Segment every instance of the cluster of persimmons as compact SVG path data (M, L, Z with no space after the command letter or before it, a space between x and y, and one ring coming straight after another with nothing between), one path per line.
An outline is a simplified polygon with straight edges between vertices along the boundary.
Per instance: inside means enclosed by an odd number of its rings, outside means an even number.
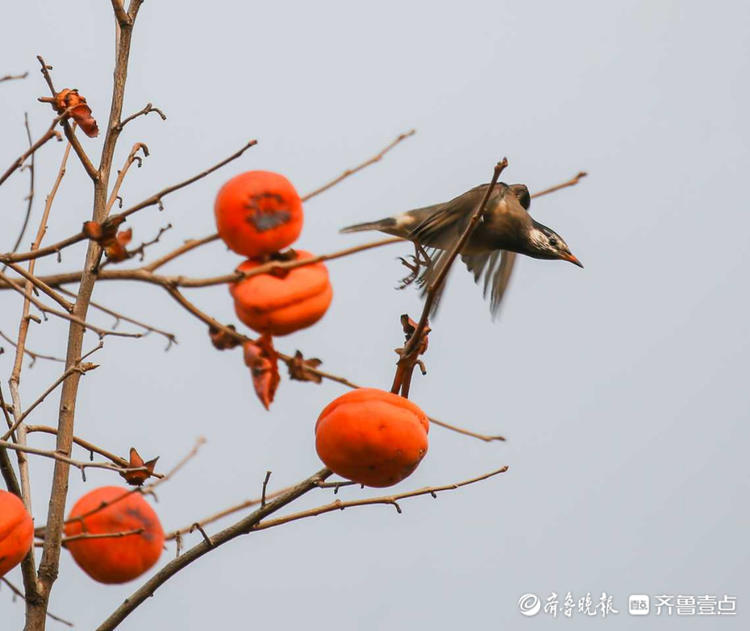
M216 197L215 216L219 235L229 248L247 259L236 268L243 275L229 287L238 319L261 336L244 344L244 360L251 370L257 395L267 409L280 379L271 337L285 335L312 325L324 316L334 296L326 267L321 261L298 266L266 266L267 271L252 273L254 269L273 261L280 263L315 258L309 251L288 249L300 235L303 223L302 200L291 183L283 175L265 171L253 171L240 174L225 183ZM407 399L387 391L361 387L333 400L322 411L315 426L316 451L326 466L346 479L372 487L386 487L398 483L414 471L427 451L429 423L424 411ZM164 532L156 514L138 491L106 485L87 493L73 506L65 526L65 545L79 566L94 580L104 583L122 583L133 579L150 569L159 559L164 543ZM0 576L19 563L33 544L34 529L31 517L17 496L0 490ZM217 348L227 348L226 341L213 339ZM137 476L133 483L141 485L144 476Z

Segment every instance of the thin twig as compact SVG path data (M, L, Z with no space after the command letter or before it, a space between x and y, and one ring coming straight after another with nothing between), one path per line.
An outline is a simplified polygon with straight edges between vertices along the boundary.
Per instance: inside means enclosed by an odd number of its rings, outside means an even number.
M587 176L587 172L581 171L568 181L562 183L534 193L529 197L535 198L560 190L568 187L575 186L582 178Z
M29 193L26 198L27 204L24 220L20 231L11 251L14 252L18 249L26 231L30 218L32 209L35 190L35 153L32 153L28 168L30 176L29 189ZM24 120L27 137L30 149L33 144L31 136L28 113L24 113Z
M119 171L108 201L106 205L106 211L108 214L117 199L123 181L130 167L134 162L138 162L138 167L142 166L142 158L137 155L138 151L142 152L144 157L149 157L149 152L148 147L144 143L138 142L133 145L122 169Z
M10 165L7 169L0 177L0 185L15 171L20 168L26 159L37 151L40 147L53 138L61 140L60 134L54 128L59 121L59 117L57 117L49 128L42 137L35 142Z
M11 583L8 579L4 577L0 577L0 581L1 581L7 585L15 595L26 601L26 597L21 590ZM73 623L47 611L46 616L55 621L61 623L70 627L74 627Z
M121 474L135 472L147 472L148 470L145 466L137 467L121 467L109 462L86 462L73 459L57 451L53 451L35 448L11 442L0 440L0 446L5 448L24 453L41 456L63 462L75 467L81 471L85 471L86 468L93 468L109 470Z
M201 246L219 239L218 233L213 234L199 239L192 239L187 241L179 247L163 256L144 266L141 269L152 272L183 254Z
M168 195L189 185L198 180L203 178L241 156L249 148L257 144L257 140L251 140L235 153L209 168L183 181L165 188L118 214L111 216L114 218L125 218L144 208L155 205L161 205L162 199ZM85 233L81 231L54 244L33 252L13 253L0 254L0 263L24 261L58 253L65 248L88 238Z
M42 403L46 397L70 376L75 373L83 374L98 367L95 363L80 363L75 366L69 368L48 387L30 406L17 417L14 423L4 435L0 439L5 440L12 436L18 427L38 405Z
M128 333L104 329L91 324L74 315L51 308L32 296L26 298L41 311L50 314L77 324L94 332L101 338L109 335L122 337L139 338L144 335L140 333ZM6 275L0 272L0 279L5 283L18 292L23 294L24 290Z
M381 160L383 156L401 142L415 134L416 130L413 129L405 133L401 134L393 141L378 153L362 163L353 168L346 170L340 175L329 182L302 197L302 201L307 201L334 186L343 180L371 165Z
M254 526L252 530L262 530L301 519L351 507L379 504L393 505L398 513L402 512L398 503L401 500L430 494L435 498L437 493L456 489L482 481L507 471L509 466L503 467L468 480L456 483L440 486L427 487L420 489L387 496L344 501L338 499L331 503L282 517L263 521Z
M2 77L0 77L0 83L2 82L14 80L20 80L24 79L29 75L28 71L27 71L22 74L16 75L9 74Z
M291 488L285 493L255 510L249 515L225 529L213 535L209 541L204 540L169 562L132 594L98 627L96 631L110 631L115 628L146 599L153 595L155 591L171 577L205 554L238 537L253 531L253 527L264 518L317 487L318 483L331 475L331 470L323 469Z
M33 366L37 359L44 359L63 363L66 361L64 359L48 355L37 353L29 350L27 346L24 346L23 351L26 354L31 358L31 362L30 367ZM13 346L17 348L17 343L11 338L7 336L4 332L0 331L0 336Z
M183 535L189 533L195 524L199 524L202 527L224 518L236 512L261 504L261 498L254 498L237 504L222 510L188 526L182 528L165 534L165 540L170 540L177 539ZM286 487L266 494L266 501L270 500L288 491L291 487Z
M166 338L168 342L167 346L165 350L169 350L172 345L178 343L175 334L169 332L145 323L111 309L93 301L89 301L91 306L115 318L115 322L112 327L116 329L120 321L128 322L142 328L148 332L152 332L160 335ZM59 291L67 295L75 297L76 294L60 286Z
M154 107L151 103L148 103L143 109L127 117L119 123L119 129L121 130L128 123L139 116L148 114L152 112L158 113L162 120L166 120L167 118L165 114L158 108Z
M268 470L266 472L264 480L262 485L261 506L261 507L265 506L266 502L266 496L267 486L271 476L272 471Z

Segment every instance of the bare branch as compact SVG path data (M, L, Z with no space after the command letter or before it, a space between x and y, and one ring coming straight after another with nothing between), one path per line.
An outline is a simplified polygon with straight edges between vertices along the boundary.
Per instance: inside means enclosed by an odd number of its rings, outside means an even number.
M121 337L139 338L144 335L140 333L128 333L104 329L89 323L77 316L48 307L33 296L27 296L27 299L41 311L69 321L94 332L101 338L109 335ZM22 294L24 293L24 289L18 285L6 275L0 272L0 279L16 291Z
M195 182L205 177L241 156L247 149L257 144L257 140L250 140L238 151L211 167L179 183L165 188L115 216L125 218L138 211L149 206L158 205L161 207L162 198Z
M48 355L33 352L29 350L27 346L24 346L23 352L29 356L32 360L30 366L33 366L37 359L44 359L63 363L66 361L64 359ZM0 336L13 346L17 348L17 343L11 338L7 336L4 332L0 331Z
M0 581L6 584L16 596L20 597L22 600L27 601L26 597L21 590L20 590L14 585L5 577L0 577ZM74 627L73 623L47 611L46 616L55 621L61 623L70 627Z
M54 130L55 125L59 122L59 117L53 121L53 123L44 135L35 142L10 165L2 175L0 175L0 185L16 170L21 167L24 161L46 143L53 138L61 140L60 134Z
M35 189L35 153L32 153L30 162L27 166L30 175L29 188L29 192L26 198L27 204L24 220L20 231L11 251L14 252L18 249L23 238L29 222L33 205ZM30 149L33 144L28 117L28 113L24 113L24 118L25 128Z
M581 171L569 180L560 184L553 186L538 192L533 193L530 198L536 198L568 187L575 186L582 178L587 176L587 172Z
M15 75L10 74L0 77L0 83L7 81L16 80L20 80L24 79L29 75L28 71L27 71L22 74L16 75Z
M233 525L212 536L210 542L205 539L181 555L169 562L132 594L98 627L96 631L109 631L116 628L127 616L172 576L208 552L242 535L252 532L254 526L264 518L317 487L318 483L331 475L331 470L323 469L307 479L292 487L285 493L270 501Z
M134 472L141 472L148 471L145 466L139 467L121 467L109 462L92 462L78 461L58 451L45 450L17 444L13 442L9 442L4 440L0 440L0 446L5 448L24 453L41 456L59 461L75 467L83 472L87 468L92 468L103 469L115 472L119 474Z
M397 501L429 494L435 497L437 493L456 489L482 481L507 471L509 466L503 467L468 480L442 486L434 486L392 495L346 501L338 500L328 504L282 517L263 521L254 526L252 530L262 530L301 519L351 507L379 504L387 504L395 506L398 512L402 513Z
M167 118L165 114L158 108L154 107L151 103L148 103L143 109L129 116L120 122L118 126L120 130L128 123L139 116L148 114L152 112L158 113L162 120L166 120ZM118 0L113 0L114 3Z
M169 262L190 251L201 246L219 239L218 233L213 234L199 239L194 239L186 241L183 245L154 261L142 267L142 269L152 272Z
M123 167L119 172L112 190L108 201L106 205L106 212L109 213L117 198L123 181L127 172L132 164L137 161L140 168L142 162L141 158L137 155L138 151L142 152L144 157L148 157L149 153L148 147L144 143L136 142L133 146L127 158ZM118 0L113 0L114 4Z
M178 343L175 334L169 332L145 323L111 309L93 301L89 301L91 306L115 318L115 322L113 326L116 329L120 321L124 321L133 324L142 328L146 331L158 334L166 338L168 342L167 346L165 350L169 350L172 345ZM75 297L76 294L64 288L59 288L59 292ZM51 358L47 357L47 359L57 359ZM3 335L1 331L0 335Z
M383 156L401 142L415 134L416 130L413 129L405 133L401 134L393 141L378 153L362 163L351 169L348 169L340 175L329 182L302 197L302 201L307 201L334 186L343 180L371 165L381 160Z

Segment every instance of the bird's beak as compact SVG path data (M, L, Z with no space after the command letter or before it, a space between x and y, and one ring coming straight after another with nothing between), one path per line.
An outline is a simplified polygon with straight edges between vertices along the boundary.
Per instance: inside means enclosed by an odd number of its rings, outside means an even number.
M572 253L568 252L561 257L564 260L568 261L582 268L584 267L582 263L572 254Z

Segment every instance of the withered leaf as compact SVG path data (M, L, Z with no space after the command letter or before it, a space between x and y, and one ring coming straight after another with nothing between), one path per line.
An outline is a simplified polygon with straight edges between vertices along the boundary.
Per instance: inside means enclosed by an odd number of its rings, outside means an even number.
M128 468L144 468L145 470L136 471L120 472L120 475L130 484L136 486L141 486L153 473L158 457L146 462L144 462L135 448L131 446L129 454L129 459Z
M406 343L408 343L418 327L418 323L409 317L408 314L403 314L399 317L401 322L405 336ZM428 345L428 338L431 328L426 324L422 335L420 347L418 353L420 355L426 352Z
M220 350L224 350L233 349L241 343L226 331L222 329L218 329L212 326L209 329L209 336L214 347ZM226 328L236 331L235 325L229 324Z
M322 364L322 360L315 358L305 359L298 349L294 356L287 365L290 379L318 383L322 383L322 377L311 370L316 368Z
M55 95L53 104L58 114L62 114L67 110L69 114L88 137L96 137L99 132L98 126L86 101L85 97L81 96L76 89L63 89Z
M254 341L248 341L243 344L243 355L245 363L250 369L256 394L264 407L268 410L274 398L280 379L278 368L278 355L273 347L271 337L264 335Z

